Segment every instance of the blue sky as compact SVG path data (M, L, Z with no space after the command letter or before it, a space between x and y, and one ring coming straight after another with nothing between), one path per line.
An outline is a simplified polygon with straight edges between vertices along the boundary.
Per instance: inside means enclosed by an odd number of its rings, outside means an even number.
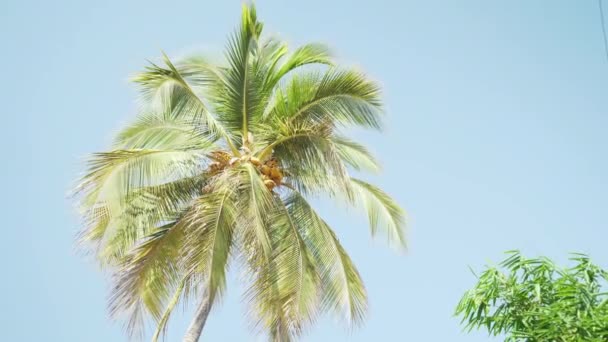
M366 326L349 333L331 317L325 317L301 341L490 341L485 333L464 335L451 313L462 292L475 282L467 266L479 269L487 261L500 259L504 250L519 248L529 255L547 255L563 262L568 251L587 252L602 266L608 266L608 177L608 61L604 55L597 0L483 1L326 1L313 0L296 2L258 0L258 10L268 32L277 33L295 45L313 40L329 43L343 63L358 65L383 84L388 115L386 133L356 135L370 145L384 165L383 175L370 178L392 193L408 211L410 250L403 256L392 251L381 241L371 241L363 219L317 203L322 214L334 225L367 284L372 307ZM145 65L145 60L157 58L161 49L174 56L200 49L217 55L238 19L241 1L52 1L4 0L0 6L1 65L4 82L0 82L1 111L5 129L0 136L5 155L0 172L4 187L1 259L3 305L0 338L5 341L125 341L119 324L108 321L105 303L109 283L93 264L75 255L72 235L78 230L76 217L65 195L86 154L106 148L114 130L134 115L135 91L126 79ZM207 341L257 341L248 331L239 298L239 288L232 275L228 294L210 318L203 337ZM172 322L168 341L178 341L188 322L188 315L178 315Z

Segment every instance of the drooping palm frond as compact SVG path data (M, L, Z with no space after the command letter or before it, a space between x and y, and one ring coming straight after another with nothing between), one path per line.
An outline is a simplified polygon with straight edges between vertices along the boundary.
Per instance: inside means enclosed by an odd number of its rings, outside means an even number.
M287 180L303 192L308 194L319 193L325 193L331 195L342 194L349 198L353 196L349 180L348 170L330 136L326 135L320 129L314 132L307 132L291 136L275 146L274 155L281 160L287 174Z
M298 192L293 192L291 197L287 201L291 215L297 224L306 243L313 254L314 265L320 274L321 284L323 291L323 305L342 315L349 324L360 324L364 318L367 310L367 298L366 291L360 276L354 265L333 231L319 216Z
M85 228L80 235L80 241L95 248L100 244L104 245L99 250L102 258L121 255L136 240L147 235L158 221L174 217L176 212L201 183L199 166L204 158L203 150L187 150L134 149L130 150L118 150L94 155L90 162L88 173L83 176L75 191L80 200L80 208Z
M103 248L100 249L99 254L103 266L113 264L122 258L127 251L139 240L151 233L160 223L175 219L191 205L192 199L201 195L203 187L206 183L204 174L193 177L183 178L176 181L154 186L140 188L131 192L123 202L120 210L113 210L111 219L102 224L93 225L83 238L88 242L99 243L103 239Z
M264 328L269 334L272 341L289 341L301 335L307 326L316 320L321 293L319 276L313 262L313 256L305 242L300 230L291 215L282 198L276 195L272 214L268 217L272 251L271 257L267 259L262 258L254 249L246 249L250 254L247 258L252 278L252 282L247 291L246 298L253 304L250 311L251 319L255 326Z
M222 294L225 288L225 279L229 257L232 249L234 231L237 220L237 208L234 199L234 194L229 188L206 194L199 198L188 213L183 218L191 239L187 241L184 247L186 254L184 267L190 273L199 274L204 280L204 287L208 294L211 303Z
M176 149L172 150L154 149L130 149L128 150L114 150L109 152L97 153L89 160L89 170L82 178L75 190L75 194L83 194L83 205L92 205L123 198L133 190L141 187L158 185L182 178L195 176L198 171L198 167L205 158L206 149Z
M372 235L375 235L380 227L384 227L389 242L394 244L399 247L405 247L406 243L404 229L405 213L390 196L380 189L368 183L358 179L352 178L352 184L356 193L356 197L362 205L367 211Z
M182 201L183 197L192 192L194 179L199 182L199 176L204 170L205 153L215 148L215 144L203 136L203 132L198 132L195 126L176 119L166 118L145 114L134 123L119 133L115 142L117 149L107 152L94 154L89 160L89 167L86 174L81 179L74 192L79 198L87 229L85 240L103 238L105 230L111 221L116 223L120 216L124 217L130 207L139 214L143 213L142 204L153 208L157 205L149 203L154 196L163 198L163 203L175 204Z
M374 156L370 153L366 147L356 142L344 137L333 134L332 139L332 143L334 144L340 159L350 167L358 171L365 171L374 173L378 173L381 169L380 165Z
M174 221L161 227L131 252L125 259L116 277L116 285L110 300L110 310L112 315L116 317L126 314L128 318L127 329L131 336L143 336L144 319L147 312L156 320L160 320L162 316L164 305L171 292L172 288L178 286L180 278L179 261L184 234L184 226Z
M261 251L265 257L269 257L271 249L267 217L271 213L273 202L272 196L266 187L258 171L254 169L251 165L243 165L238 171L240 179L240 197L239 204L240 220L239 224L244 232L244 236L247 240L248 244L255 246Z

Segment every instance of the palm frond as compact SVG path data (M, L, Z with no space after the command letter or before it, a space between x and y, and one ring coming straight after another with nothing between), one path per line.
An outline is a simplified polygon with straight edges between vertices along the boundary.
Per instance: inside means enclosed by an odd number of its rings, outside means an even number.
M175 66L167 56L163 53L163 61L167 67L161 67L153 63L145 70L131 79L139 85L146 105L145 109L153 113L160 113L166 117L180 118L192 121L198 126L205 126L210 136L209 139L213 140L218 137L223 138L229 147L235 152L237 151L233 144L233 136L208 109L205 100L205 89L210 88L222 81L219 78L220 70L206 63L200 58L189 58Z
M234 228L236 223L237 213L232 191L226 190L206 194L199 198L183 219L188 231L189 240L185 244L184 248L186 255L184 267L189 271L200 275L204 280L203 286L208 295L210 305L213 305L215 299L221 297L226 285L225 280L227 265L233 243Z
M366 171L374 173L378 173L381 169L380 165L374 156L369 151L366 147L356 142L341 136L333 135L331 138L332 142L335 146L338 154L343 162L344 162L357 171Z
M106 206L103 214L107 215L98 218L99 222L95 222L96 217L90 217L95 224L91 225L90 229L84 230L84 234L81 239L81 243L85 246L90 244L103 246L98 248L98 256L102 266L113 265L121 260L125 253L131 249L136 242L150 234L160 223L175 219L189 206L193 199L201 195L202 189L205 183L204 175L192 177L183 178L176 181L154 186L140 188L131 192L124 200L119 209L109 210L118 206Z
M266 187L258 171L250 164L245 164L236 170L240 181L239 188L239 201L238 206L240 214L239 224L249 245L257 246L266 258L270 257L271 249L270 238L268 232L268 225L267 218L272 210L273 200L271 193Z
M248 113L255 113L256 99L257 94L252 84L251 55L257 44L263 25L257 21L256 11L254 6L243 5L241 21L241 25L231 37L226 50L226 56L229 66L223 71L223 85L216 88L214 93L216 100L216 111L221 121L233 132L241 132L243 141L247 141L248 128L251 118Z
M116 285L110 299L110 311L113 317L118 317L126 313L128 320L126 327L128 332L131 336L142 336L146 314L157 320L161 320L164 305L173 288L177 286L181 278L178 266L179 256L184 235L183 226L172 222L161 227L131 252L120 267L115 280Z
M326 45L318 43L310 43L299 47L285 59L283 63L279 66L277 70L271 70L268 75L265 85L269 88L274 88L281 79L291 72L300 67L313 64L328 65L332 65L333 63L332 56L330 50Z
M182 203L189 200L189 196L196 193L202 172L200 168L204 157L200 150L143 150L119 150L95 154L91 160L89 169L75 190L75 196L79 197L85 227L79 240L83 246L99 247L99 259L108 259L102 264L111 264L119 257L138 239L149 234L159 221L174 218Z
M356 193L355 197L363 206L367 211L372 235L376 235L379 228L384 228L390 243L394 243L397 247L406 247L406 242L404 230L405 225L404 212L394 200L390 196L380 189L370 184L358 179L352 178L353 187Z
M276 195L274 203L274 210L268 219L272 248L272 256L265 261L253 250L254 255L249 258L258 261L250 264L250 271L254 281L247 291L246 296L254 305L251 311L252 320L256 322L258 326L263 326L270 334L273 340L288 341L299 336L307 326L315 320L317 313L317 305L320 298L319 279L313 264L311 252L306 245L300 231L280 197Z
M348 323L356 325L361 323L367 311L367 295L361 278L352 261L329 226L319 216L303 197L294 191L288 200L290 213L297 224L306 243L313 254L314 266L320 274L321 283L323 290L323 303L324 307L342 314Z
M114 149L154 149L195 148L208 148L213 145L214 137L204 127L196 125L196 121L173 117L166 117L154 114L142 114L137 117L136 121L128 126L117 134L114 144Z
M274 108L268 112L266 121L284 123L285 121L331 123L335 125L348 126L353 125L367 128L380 129L382 121L381 112L380 87L359 72L347 69L343 70L335 68L331 68L324 73L310 72L293 77L285 88L277 92L274 102Z

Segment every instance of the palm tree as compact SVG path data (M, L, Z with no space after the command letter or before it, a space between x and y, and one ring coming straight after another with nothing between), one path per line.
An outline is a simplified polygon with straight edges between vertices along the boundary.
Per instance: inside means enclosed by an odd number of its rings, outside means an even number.
M141 90L141 110L135 121L119 132L110 151L95 154L90 158L88 169L75 189L85 227L80 234L80 241L96 255L101 265L111 271L115 282L110 299L112 317L126 318L129 335L143 336L145 322L153 320L157 327L153 342L163 335L170 315L179 302L200 301L184 341L198 341L210 310L220 299L226 288L226 274L229 264L243 268L247 284L245 296L253 326L266 332L273 341L293 341L322 311L335 311L354 324L361 322L366 312L367 302L365 288L358 272L333 231L306 200L312 196L324 195L367 210L373 236L381 228L397 246L404 246L403 212L389 196L377 187L349 175L349 170L378 171L378 164L365 147L340 134L350 128L381 129L382 117L379 87L358 71L334 66L328 48L319 44L306 44L289 53L285 43L272 38L261 39L262 26L252 5L244 5L239 27L229 40L223 64L212 63L199 56L182 58L174 63L164 53L161 65L152 64L133 78Z

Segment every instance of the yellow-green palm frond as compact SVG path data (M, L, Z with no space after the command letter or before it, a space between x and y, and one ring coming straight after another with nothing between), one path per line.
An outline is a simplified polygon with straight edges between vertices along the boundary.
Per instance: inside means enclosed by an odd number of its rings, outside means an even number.
M400 248L406 247L406 242L404 229L405 227L405 213L395 201L387 194L384 191L373 185L358 179L352 178L351 181L359 204L367 210L372 236L376 234L379 229L384 229L389 242Z
M261 251L266 258L270 257L271 249L267 218L272 209L273 199L258 171L252 165L248 164L243 166L236 171L240 180L239 185L239 200L238 207L240 215L239 218L239 224L243 233L249 244L253 245Z
M274 102L274 108L268 112L267 121L280 123L291 122L320 122L340 126L360 126L365 128L380 129L382 124L380 90L379 86L360 72L350 69L331 68L323 72L309 72L293 76L284 89L280 89L277 93Z
M119 149L155 149L162 148L166 149L175 148L194 149L199 148L204 149L213 145L213 137L205 126L197 125L196 120L179 117L165 117L160 115L147 113L145 114L140 114L135 121L117 134L114 143L114 148Z
M186 255L184 259L184 267L189 272L199 275L203 281L202 287L208 291L212 304L216 297L220 297L226 287L225 280L227 267L233 243L233 238L237 217L237 208L234 199L234 193L228 188L221 191L205 194L196 201L182 219L186 227L189 239L184 246Z
M184 234L184 227L174 221L159 228L149 236L125 258L119 268L115 277L115 287L110 298L110 310L113 317L127 316L127 323L126 328L131 336L142 336L147 313L156 320L160 320L163 314L164 304L169 297L173 288L179 285L180 275L179 260Z
M333 58L329 48L323 44L317 43L309 43L301 46L294 50L291 54L287 55L287 50L286 45L280 52L272 57L276 57L270 61L264 83L264 89L268 91L272 90L291 72L303 66L312 65L333 65Z
M341 160L350 167L355 170L376 173L380 172L381 168L379 163L366 147L354 141L342 136L337 135L333 135L331 140L334 145Z
M177 118L203 125L209 132L209 139L214 140L221 137L225 142L233 151L237 151L233 144L233 137L229 130L211 113L205 100L210 89L215 88L220 81L220 69L211 65L200 58L190 57L175 65L171 61L168 56L163 54L163 61L166 66L162 67L153 63L142 72L133 77L132 80L139 85L141 91L143 108L147 111L166 118Z
M124 201L119 212L115 210L110 220L102 220L83 236L82 243L98 243L102 245L98 252L102 266L111 265L119 261L130 248L139 240L146 237L160 223L175 219L191 205L192 200L202 194L202 189L206 182L204 175L183 178L176 181L154 186L140 188L131 192Z
M320 275L322 291L322 303L324 307L340 314L349 324L356 325L362 323L367 311L367 294L361 278L352 261L340 243L334 232L306 201L303 197L294 191L288 200L289 210L293 219L297 224L305 241L313 256L313 265Z
M269 333L272 340L288 341L301 335L310 324L314 322L319 312L318 305L321 297L320 280L318 272L314 265L312 252L306 244L300 230L282 198L277 195L274 201L273 213L268 217L272 249L272 256L266 260L254 249L244 249L250 253L247 257L252 282L246 293L246 297L251 304L250 314L253 324Z

